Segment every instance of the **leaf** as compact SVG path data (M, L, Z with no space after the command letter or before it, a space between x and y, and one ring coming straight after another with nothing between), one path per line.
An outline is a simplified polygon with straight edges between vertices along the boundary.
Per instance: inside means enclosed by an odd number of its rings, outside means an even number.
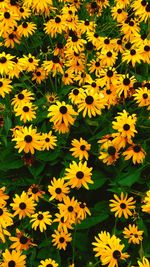
M41 173L44 169L45 167L45 163L43 162L35 162L32 166L28 167L29 170L31 174L35 177L36 177L41 174Z
M4 118L4 126L6 133L7 135L8 133L8 132L12 126L12 122L10 118L8 116Z
M108 212L107 203L106 201L102 201L97 203L96 204L92 210L91 208L91 217L87 217L85 220L80 223L82 224L77 225L77 229L87 229L97 224L106 220L109 216Z
M42 153L38 152L36 156L37 158L46 162L50 162L55 160L56 159L60 156L60 151L59 150L55 151L57 150L53 151L49 151L41 152Z
M94 184L90 184L89 187L90 190L94 190L99 188L103 186L107 179L103 173L99 171L93 171L92 179L94 182Z
M123 185L121 186L126 186L130 187L131 186L136 182L139 180L141 173L141 169L142 171L143 167L140 168L135 170L136 169L132 170L129 171L125 174L120 175L123 177L119 180L117 180L118 184Z

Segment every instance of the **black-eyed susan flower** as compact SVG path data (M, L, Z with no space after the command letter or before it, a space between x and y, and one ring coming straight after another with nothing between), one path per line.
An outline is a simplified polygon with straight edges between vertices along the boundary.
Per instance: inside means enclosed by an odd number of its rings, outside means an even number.
M43 62L42 66L44 70L48 73L50 72L50 74L51 72L53 77L56 76L57 73L59 73L63 74L64 72L62 66L62 64L59 57L57 56L55 56L53 55L51 60L47 60Z
M99 57L99 58L101 61L101 66L106 67L111 67L115 64L117 57L117 52L116 52L113 50L103 49L100 54Z
M144 255L141 260L138 261L138 267L150 267L150 262ZM132 267L134 267L133 265Z
M84 45L86 44L86 40L82 39L78 36L77 35L73 35L73 36L68 38L67 41L66 46L65 44L65 48L71 51L78 53L83 51L84 49Z
M111 11L113 19L116 19L118 23L122 23L127 19L127 15L128 15L124 8L121 7L123 6L119 4L121 3L117 3L117 5L113 6L111 9Z
M20 63L23 69L24 70L28 72L33 71L35 71L38 65L39 59L37 59L32 55L29 53L28 56L24 55L22 56L24 57L20 58Z
M68 85L73 84L74 75L73 72L70 72L66 71L63 76L62 79L62 80L64 84L64 85Z
M130 94L130 90L132 89L133 85L133 84L135 81L135 80L134 76L130 77L129 78L129 74L126 75L122 74L120 75L118 75L118 79L116 81L116 90L117 94L119 97L122 96L125 98L127 98Z
M65 31L65 22L62 16L58 16L58 14L54 19L50 19L49 21L44 24L45 26L44 30L46 34L51 35L49 36L54 37L58 34L62 34L63 31Z
M139 20L144 22L144 21L146 22L150 16L150 12L149 11L150 9L149 2L145 0L143 1L139 0L137 1L133 1L132 6L136 16L138 16Z
M100 72L100 83L102 87L105 86L107 87L105 88L110 87L111 83L112 85L116 85L117 79L118 81L119 76L116 70L114 69L116 68L110 67L106 68L102 68Z
M148 213L150 213L150 191L149 189L146 193L146 195L143 200L144 205L143 203L142 207L142 211Z
M112 122L112 127L119 132L121 136L127 138L128 142L131 143L132 143L132 140L131 140L135 135L136 132L137 134L137 129L136 131L135 126L137 119L136 114L129 115L127 111L125 110L122 111L124 112L120 112L119 111L118 116L115 117L115 121Z
M9 198L9 196L5 193L6 187L4 186L0 188L0 205L4 205L5 206L7 202L6 202Z
M60 231L56 230L55 230L53 235L52 233L52 239L53 237L52 241L53 245L57 247L60 251L61 249L66 250L67 245L70 241L71 243L72 237L71 239L71 234L63 231L58 232Z
M133 164L137 164L138 162L138 164L143 163L143 161L145 158L146 153L142 147L140 146L142 145L137 144L133 144L127 148L122 154L123 155L125 160L127 160L132 159L133 163Z
M72 104L77 104L80 99L81 99L81 97L84 93L84 89L82 88L75 88L73 89L72 89L68 96L68 97L70 100Z
M53 129L60 134L65 134L69 132L70 130L70 123L67 127L63 120L62 119L62 122L60 123L54 124Z
M134 95L133 93L134 100L135 100L139 107L148 106L150 105L150 90L148 90L145 86L144 88L140 88L136 89Z
M19 36L17 36L16 32L15 32L11 30L12 31L6 32L4 32L3 35L4 41L4 45L7 47L14 48L15 46L15 44L20 44L20 40Z
M98 158L108 165L110 165L115 164L115 163L119 157L119 146L112 140L113 141L109 140L104 143L103 144L100 148L100 154ZM98 141L99 143L101 142L99 141Z
M33 93L29 91L26 89L23 90L17 94L16 94L12 100L12 105L14 105L14 109L18 107L18 106L22 106L24 103L29 102L32 100L34 100Z
M70 191L70 189L67 182L66 184L64 178L62 178L56 179L55 176L51 182L51 185L48 186L48 192L50 193L51 197L50 196L50 201L54 199L55 199L61 202Z
M49 118L50 116L50 121L54 123L54 125L58 125L62 123L62 121L63 121L67 128L68 127L70 123L71 125L74 124L75 118L76 117L78 113L74 111L72 105L66 104L63 100L62 102L56 101L56 104L50 106L48 110L49 111L48 116Z
M89 74L85 72L78 72L78 73L74 78L73 80L77 82L78 82L79 86L81 86L85 84L86 83L88 83L91 78Z
M31 197L36 201L38 202L40 198L42 198L44 193L46 193L40 189L42 188L37 184L34 184L30 186L27 192L27 193L29 196L30 197Z
M40 15L41 13L46 15L47 16L49 15L51 10L55 10L54 6L53 8L53 4L52 0L44 0L41 2L37 1L39 0L35 0L31 2L33 3L32 4L31 6L34 12ZM28 4L29 2L30 1L26 1L24 2Z
M128 198L128 194L124 195L123 191L122 193L121 191L120 199L115 193L114 196L115 199L111 199L110 201L111 203L109 204L111 211L111 212L115 212L115 217L121 218L119 217L124 216L127 220L129 216L132 216L132 211L130 211L135 209L135 205L136 201L131 197Z
M16 137L15 137L11 140L16 141L16 145L15 148L19 149L18 151L19 153L24 150L25 153L27 153L31 152L31 154L34 154L35 150L40 150L42 149L42 145L43 143L41 139L41 135L38 133L36 128L32 128L32 126L31 124L28 128L27 126L21 128L21 130L16 130Z
M45 212L40 211L36 213L35 212L32 216L31 214L31 218L30 220L32 229L37 230L37 227L40 231L41 232L42 232L46 230L47 229L47 225L51 225L52 224L52 220L51 218L52 216L49 211L45 211Z
M82 160L84 157L87 161L89 156L88 151L90 150L91 146L87 141L80 137L80 139L79 140L75 139L72 140L71 144L73 147L69 150L73 153L72 154L75 158L79 158L79 160Z
M7 209L4 205L0 205L0 228L7 228L7 226L9 226L13 224L13 220L12 217L13 217L12 215Z
M95 256L100 258L102 265L106 265L106 264L110 267L118 267L118 261L124 260L130 256L128 254L123 252L123 250L125 246L122 244L120 244L121 240L114 235L110 237L110 233L105 231L103 233L103 231L98 234L98 237L95 237L96 242L93 242L92 245L95 246L93 249L94 252L96 252Z
M98 57L95 61L94 59L90 61L91 62L87 64L89 68L89 72L92 73L93 73L97 76L99 76L102 69L101 61Z
M46 266L53 267L58 267L58 263L54 260L50 258L43 260L40 261L40 265L37 266L40 267L48 267Z
M22 7L21 5L18 11L19 15L19 17L23 19L28 19L26 18L30 17L31 13L31 10L27 7L24 5Z
M37 107L30 102L27 102L25 103L21 105L20 105L14 109L15 113L15 116L19 116L21 121L23 121L25 124L27 121L31 121L36 118L36 111Z
M32 80L36 82L37 84L41 84L43 80L44 81L47 77L47 74L45 70L42 68L40 67L36 69L33 73L33 75Z
M138 49L136 48L131 47L131 49L129 50L124 51L122 55L122 62L125 62L129 64L130 63L134 68L136 64L137 63L141 63L142 58L141 51L138 47Z
M57 137L51 133L53 132L51 131L48 132L50 133L42 133L41 140L42 138L43 142L42 150L48 150L52 149L50 150L56 149L54 148L58 145L56 144L57 142Z
M69 218L66 220L64 220L64 216L60 213L56 213L55 216L56 217L53 221L53 222L57 222L58 224L58 231L62 231L63 230L64 232L68 232L68 229L73 229L72 223L73 224L74 224L74 220L70 220Z
M18 26L18 33L20 37L24 36L25 37L30 37L28 36L33 35L36 29L36 24L32 22L29 22L25 21L23 22L22 23L22 24Z
M6 52L1 52L3 53L0 53L0 73L3 77L3 75L8 75L9 71L13 69L15 63L11 60L14 58L12 55L4 53Z
M138 229L138 226L134 224L133 225L129 224L128 228L126 227L124 228L123 233L124 234L124 238L128 239L128 243L139 244L140 244L140 243L143 239L143 237L142 236L144 231Z
M70 200L69 196L65 196L67 197L64 197L63 202L65 203L60 203L58 204L58 208L60 213L64 218L64 222L69 219L71 221L75 222L77 214L78 207L78 203L76 199L73 196Z
M14 249L18 251L27 250L31 247L35 245L35 244L32 243L32 239L25 233L21 231L17 228L16 229L16 236L12 236L8 238L14 243L9 247L12 249Z
M33 199L34 198L29 197L25 191L23 191L21 195L15 194L15 197L13 199L13 203L10 204L14 212L13 216L19 215L19 220L21 220L21 219L26 217L26 216L30 217L34 212L36 204Z
M1 262L1 266L4 267L9 267L7 266L11 267L14 266L12 267L17 267L21 266L22 267L26 267L26 255L22 255L21 252L22 251L16 250L9 251L7 248L5 251L5 252L2 253L3 261Z
M7 93L8 95L10 93L12 89L11 80L10 80L6 78L0 78L0 97L1 95L3 99Z
M74 160L69 166L70 167L65 169L66 172L64 178L65 179L69 180L68 183L71 187L71 188L75 188L75 187L79 189L82 185L83 186L87 189L89 189L88 183L92 184L95 183L91 180L92 172L93 167L87 167L87 163L86 160L83 164L81 161L77 164Z
M77 104L78 106L78 112L82 112L83 117L85 117L87 115L91 118L93 116L99 115L101 114L101 110L105 107L105 101L102 94L94 92L94 90L89 90L91 91L85 91L83 95L82 93L81 96Z
M54 104L58 99L58 97L56 93L47 93L46 96L47 102L50 104Z
M17 13L7 8L8 9L2 9L0 13L0 23L1 27L0 32L1 34L5 32L6 31L8 31L10 27L12 28L16 26L17 26L17 22L19 19L19 17Z
M87 216L88 215L92 216L91 215L91 213L85 202L79 202L78 205L77 220L79 224L80 222L80 221L84 220Z

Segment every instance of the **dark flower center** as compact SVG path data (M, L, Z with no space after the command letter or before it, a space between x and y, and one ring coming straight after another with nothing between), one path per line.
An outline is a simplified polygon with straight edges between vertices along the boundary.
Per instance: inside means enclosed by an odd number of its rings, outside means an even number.
M20 11L22 14L24 11L24 10L21 6Z
M37 218L38 220L42 220L44 218L43 214L38 214Z
M148 98L148 94L146 93L144 93L143 96L144 99L147 99Z
M19 95L18 93L18 98L19 100L23 100L24 98L24 96L21 92Z
M79 90L78 89L74 89L73 92L74 95L78 95L79 94Z
M149 12L150 12L150 3L148 3L146 7L146 11Z
M60 23L61 21L60 17L56 17L55 20L56 23Z
M74 208L71 206L69 206L68 209L69 212L73 212Z
M75 35L73 35L72 38L72 42L77 42L78 41L78 37Z
M4 15L5 18L8 19L10 18L10 13L9 12L5 12Z
M96 33L94 35L95 38L98 38L99 35Z
M146 45L145 47L144 45L144 49L147 53L148 52L150 51L150 46Z
M108 53L107 51L107 56L110 57L112 57L112 53L109 51Z
M140 146L136 145L136 147L135 145L133 149L134 151L134 152L138 153L138 152L142 151L141 150Z
M115 147L113 146L109 146L108 149L108 154L112 156L115 155L116 151Z
M53 63L59 63L60 61L58 56L53 56L52 59Z
M121 209L125 209L126 208L126 204L125 203L121 203L120 206Z
M87 96L85 100L86 104L90 104L89 105L93 103L94 102L94 98L91 96Z
M130 21L129 24L129 26L134 26L134 22L132 21Z
M8 262L8 267L15 267L16 265L15 261L12 260Z
M33 58L30 58L27 60L31 63L33 63Z
M122 13L122 9L119 8L117 11L118 14L121 14Z
M59 110L61 114L66 114L67 112L67 107L65 106L61 106Z
M64 76L67 78L69 76L68 72L67 74L66 72Z
M117 40L117 44L120 45L122 44L122 40Z
M125 47L126 49L130 49L132 45L129 41L128 43L126 43Z
M7 58L5 57L1 57L0 59L0 63L4 64L5 62L6 64Z
M82 179L84 177L84 173L82 171L78 171L76 174L76 176L78 179Z
M24 236L21 236L20 239L20 243L22 244L26 244L28 240L28 238Z
M23 202L22 201L19 205L19 208L22 210L26 209L26 204Z
M92 82L91 86L95 88L96 87L96 83L94 82Z
M36 74L38 77L41 76L41 72L39 71L37 71Z
M3 211L0 207L0 217L3 213Z
M96 67L99 67L100 65L99 61L98 63L97 61L95 64Z
M27 22L23 22L22 25L23 28L27 28L28 27L28 23Z
M81 145L80 148L83 152L84 151L86 147L84 146L86 145Z
M45 142L49 142L51 140L48 138L49 137L45 138Z
M148 88L146 89L150 89L150 83L148 81L147 84L146 82L144 86Z
M133 48L130 52L131 55L135 55L136 53L136 52Z
M104 40L105 45L106 44L109 44L110 42L110 40L108 38Z
M117 260L120 259L121 255L120 251L119 250L115 250L113 253L113 258Z
M110 95L111 94L111 90L109 89L107 89L106 92L107 95Z
M24 113L25 112L29 112L29 107L25 106L23 108Z
M113 71L112 70L108 70L107 72L107 76L110 77L114 76L113 75Z
M3 86L3 82L0 81L0 87L2 87Z
M53 267L53 265L51 264L47 264L46 267Z
M65 240L64 237L60 237L59 240L60 243L64 243Z
M86 76L86 75L83 71L81 74L82 79L83 78L87 77Z
M62 222L60 223L64 223L64 217L61 217L60 221Z
M85 208L85 204L84 203L80 203L80 205L79 205L81 209L84 209Z
M141 5L144 6L146 6L147 2L148 1L144 0L142 2L141 0Z
M130 125L128 124L124 124L123 128L126 132L127 131L130 129Z
M32 193L34 194L38 193L39 189L35 187L33 188L32 189Z
M124 86L125 85L129 85L130 83L130 79L129 78L125 78L123 81Z
M61 194L62 191L61 188L56 188L55 190L56 194Z
M97 3L96 2L92 2L91 4L91 8L94 9L98 8L97 7Z
M11 33L10 35L9 33L9 39L14 39L15 38L15 34Z
M27 143L31 143L32 141L32 136L31 135L27 135L24 137L24 141Z
M90 23L87 19L84 23L87 27Z

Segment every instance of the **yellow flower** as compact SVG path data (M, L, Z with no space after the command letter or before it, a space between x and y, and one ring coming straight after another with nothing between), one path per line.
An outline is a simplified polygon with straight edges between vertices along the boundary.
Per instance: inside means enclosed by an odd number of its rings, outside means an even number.
M91 174L92 168L87 167L87 162L82 163L81 161L77 164L74 160L69 166L69 168L66 168L66 172L64 178L65 179L69 180L68 184L73 188L75 187L79 189L82 185L87 189L89 189L88 183L92 184L95 183L91 180L92 172Z
M124 197L124 193L122 191L121 194L120 199L115 193L114 196L115 200L111 199L110 202L112 202L108 205L111 207L111 212L115 212L115 217L121 218L120 217L123 215L127 220L129 216L132 216L132 214L131 210L135 209L135 205L133 205L137 202L133 199L133 197L128 198L128 194L127 193Z
M73 147L69 150L73 153L72 154L75 158L79 158L79 160L82 160L84 157L87 161L89 156L88 151L90 150L91 146L87 141L80 137L80 140L74 139L72 140L71 144Z
M55 176L51 182L51 185L48 186L48 190L51 196L50 199L50 201L54 199L55 199L61 202L68 193L69 195L70 189L67 182L66 184L64 178L62 178L56 179Z
M47 225L51 225L52 224L52 220L51 217L52 217L49 212L49 211L44 212L40 211L39 212L32 215L30 221L32 225L32 228L35 230L37 230L38 226L40 230L40 232L41 232L45 231L47 228L46 224Z
M8 238L14 243L9 247L12 249L16 249L17 251L28 250L30 247L36 245L34 244L33 244L31 239L28 235L23 232L21 232L17 227L16 232L16 236L14 237L12 236Z
M30 197L23 191L20 197L18 194L15 194L15 198L13 198L13 200L14 202L9 205L11 205L13 210L15 211L13 215L15 215L13 216L19 215L19 220L21 220L21 219L26 217L26 216L30 217L31 215L32 214L33 214L35 209L36 203L35 204L33 198Z
M129 243L137 244L141 243L139 242L143 240L143 239L142 235L144 231L139 231L138 228L139 227L134 224L133 225L129 224L128 228L126 227L125 227L123 232L124 236L124 238L127 238Z
M48 150L52 149L52 150L56 148L54 147L58 145L56 145L57 139L57 137L53 135L52 136L52 131L48 132L50 133L42 133L41 140L43 140L43 143L42 150Z
M52 260L51 258L47 258L49 259L43 260L40 261L40 265L37 266L40 267L48 267L46 266L54 267L58 267L58 265L55 260Z
M39 133L37 133L37 128L33 129L32 126L31 124L28 129L26 126L21 128L22 129L16 130L16 135L12 140L12 141L16 141L16 145L15 148L19 149L19 154L23 149L25 153L27 153L31 152L31 154L34 154L35 150L35 149L40 150L42 149L42 145L43 143L41 139L41 137Z
M23 37L28 37L34 33L36 29L36 24L32 22L28 22L24 21L23 23L22 21L22 24L18 26L18 33L20 37L25 36Z
M1 267L6 267L10 266L21 267L19 266L23 267L26 267L26 255L21 255L21 251L12 250L11 252L7 249L6 248L5 252L2 253L3 259L3 261L1 263Z
M0 78L0 97L1 95L3 99L5 96L5 94L9 94L10 93L12 89L11 80L10 80L6 78Z
M27 103L22 103L24 104L20 105L14 109L15 113L15 116L20 116L20 120L24 122L25 124L27 121L31 121L36 118L36 114L35 110L38 108L35 106L30 102L25 102Z
M138 144L133 144L125 150L122 154L125 158L123 159L128 160L132 158L133 164L139 163L137 164L143 163L143 161L145 157L146 153L142 147Z
M53 235L52 233L52 238L53 238L52 242L54 246L58 246L57 247L60 251L61 249L66 250L67 244L69 242L72 240L71 235L70 233L65 233L67 232L61 231L60 232L56 230L55 230Z
M145 196L143 201L144 203L142 206L142 211L148 213L150 213L150 190L146 192L146 196Z
M3 77L3 75L7 75L9 74L9 70L10 72L13 68L15 63L11 60L15 57L10 55L11 54L7 54L4 52L1 53L0 54L0 73Z

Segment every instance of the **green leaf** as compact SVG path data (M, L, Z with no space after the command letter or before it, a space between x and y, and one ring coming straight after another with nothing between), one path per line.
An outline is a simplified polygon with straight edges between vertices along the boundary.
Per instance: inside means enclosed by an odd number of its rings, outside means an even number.
M55 151L57 150L53 151L50 151L38 152L36 156L38 160L39 159L42 160L46 162L50 162L55 160L56 159L60 156L60 151L59 150Z
M89 187L90 190L94 190L99 188L103 186L107 179L103 173L99 171L93 171L92 179L94 182L94 184L90 184Z
M28 167L29 170L31 174L35 177L36 177L41 174L42 170L43 171L45 167L45 163L43 162L35 162L33 165Z
M12 122L10 118L8 116L4 118L4 126L6 133L7 135L8 133L8 132L12 126Z
M121 186L126 186L130 187L131 186L136 182L139 180L141 173L141 169L143 169L143 167L141 167L141 168L128 171L126 174L122 174L120 175L121 177L118 181L117 179L118 184L123 185Z

